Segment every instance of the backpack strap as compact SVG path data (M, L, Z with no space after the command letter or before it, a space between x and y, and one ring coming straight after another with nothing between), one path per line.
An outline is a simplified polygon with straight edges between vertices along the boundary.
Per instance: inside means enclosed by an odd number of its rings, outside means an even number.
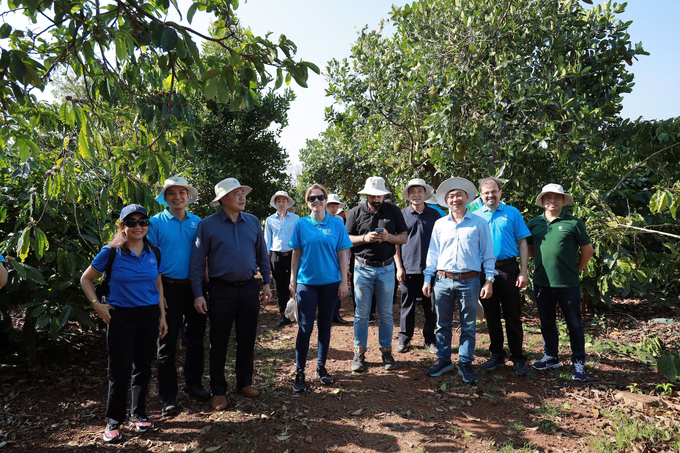
M104 272L104 275L103 280L108 281L110 280L110 278L112 270L112 266L117 254L117 250L113 247L110 247L107 263L107 266Z

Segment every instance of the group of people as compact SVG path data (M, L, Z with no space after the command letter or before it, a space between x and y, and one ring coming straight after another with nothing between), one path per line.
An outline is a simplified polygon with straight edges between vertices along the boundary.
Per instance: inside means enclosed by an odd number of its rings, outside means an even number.
M373 299L376 305L380 350L384 369L394 369L392 308L396 281L401 287L401 315L396 354L408 352L414 335L416 306L423 306L425 347L438 358L426 373L434 377L455 369L451 355L453 313L457 303L461 328L457 370L465 382L477 381L473 368L478 302L482 303L488 324L491 357L480 366L490 371L506 365L502 318L505 322L510 359L518 376L529 374L523 349L520 289L527 285L528 257L534 258L534 297L538 308L544 342L544 357L531 366L537 370L560 367L555 306L559 303L569 330L572 352L573 379L585 380L584 330L581 316L579 275L594 252L583 222L562 210L574 199L557 183L545 186L535 201L545 212L526 224L518 210L501 202L501 182L495 178L484 178L479 185L481 205L471 204L478 194L474 184L463 178L449 178L436 191L422 179L411 179L400 195L410 203L404 210L384 201L389 192L382 177L369 177L362 192L366 200L340 216L346 205L319 184L313 184L304 194L310 214L302 218L290 211L295 201L283 190L270 197L275 213L265 220L264 231L257 217L244 212L251 188L230 177L217 183L211 205L221 209L203 220L186 210L199 196L183 177L168 178L156 200L166 208L151 219L142 205L128 205L120 213L117 235L97 255L81 278L83 291L107 326L109 392L104 439L108 443L122 439L121 425L126 418L128 384L131 380L130 425L140 433L152 428L145 405L153 357L158 358L158 378L163 416L176 414L178 386L175 359L179 331L186 329L185 394L201 402L210 399L214 410L227 408L225 369L228 337L234 325L236 346L235 391L251 399L261 394L253 385L254 349L260 303L260 285L254 276L261 274L264 304L272 298L271 277L275 280L282 327L291 322L284 314L290 298L296 306L298 323L293 390L299 393L307 389L305 370L312 330L318 328L318 353L315 378L327 385L334 381L326 366L332 322L347 324L340 314L340 302L348 295L350 274L355 303L353 372L365 371L369 320ZM204 363L203 339L208 316L211 325L209 361L210 392L202 386ZM110 286L107 299L97 297L94 281L103 272ZM446 215L429 205L433 200L450 211Z

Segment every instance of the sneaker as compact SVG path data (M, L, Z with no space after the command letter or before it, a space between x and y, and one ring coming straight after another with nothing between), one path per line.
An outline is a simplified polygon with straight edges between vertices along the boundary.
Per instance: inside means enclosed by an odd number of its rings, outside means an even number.
M532 366L535 370L540 370L538 371L546 370L552 368L557 368L562 366L562 365L558 357L548 356L550 355L546 355L539 361L535 362Z
M324 365L318 365L316 371L315 376L320 380L322 384L327 385L332 384L334 380L332 376L328 373Z
M354 372L359 372L364 371L365 367L365 348L359 346L355 351L351 366L351 370Z
M277 324L277 327L280 328L293 323L292 322L292 321L286 317L282 315L281 319L280 320Z
M186 395L198 401L207 401L211 395L209 391L203 388L203 386L199 384L200 385L195 385L191 386L185 385L183 390Z
M395 347L395 352L400 353L404 353L408 351L409 347L409 343L407 342L399 342L396 348Z
M471 363L459 363L459 374L462 378L465 383L477 383L477 378L474 373L472 367Z
M299 369L296 372L295 380L294 382L293 389L295 393L299 393L305 391L306 389L305 374L303 370Z
M369 323L374 323L376 320L375 315L372 313L370 313L369 316Z
M573 363L573 369L572 380L586 382L587 378L585 371L585 363L583 362L578 362L578 361Z
M391 347L387 347L385 348L381 348L382 357L382 361L386 370L391 370L395 368L396 368L396 362L393 356L391 351L392 349Z
M178 410L176 403L174 400L167 400L162 402L162 411L161 409L162 416L172 416L177 414Z
M428 345L427 343L425 346L426 349L428 349L429 353L433 354L437 354L438 353L438 349L437 348L436 343L431 343Z
M505 366L505 357L497 355L492 355L488 360L481 365L481 367L489 371L495 370L496 368Z
M521 360L518 360L513 362L513 368L515 372L518 376L524 377L528 375L529 374L529 370L526 366L525 362Z
M434 377L439 376L444 373L448 372L454 369L454 366L451 360L445 360L438 358L432 367L427 370L426 375Z
M121 425L118 423L108 423L103 434L103 441L107 443L115 443L121 441L123 437L121 429Z
M134 427L137 432L142 433L146 432L154 427L154 424L147 418L138 418L134 416L131 416L130 421L130 426Z

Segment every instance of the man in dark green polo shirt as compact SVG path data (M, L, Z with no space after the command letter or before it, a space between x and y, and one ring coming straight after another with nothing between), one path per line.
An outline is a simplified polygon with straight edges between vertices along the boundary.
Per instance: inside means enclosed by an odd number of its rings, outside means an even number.
M528 239L529 254L534 260L534 297L538 309L544 343L544 357L533 365L533 369L540 370L560 367L561 363L558 355L559 337L556 325L556 304L559 304L568 327L572 352L573 380L586 381L585 364L585 350L584 329L581 312L581 293L579 274L583 271L594 252L583 221L562 211L563 207L573 202L573 197L564 191L563 186L556 184L547 184L536 198L536 205L544 208L544 214L531 220L527 225L532 235Z

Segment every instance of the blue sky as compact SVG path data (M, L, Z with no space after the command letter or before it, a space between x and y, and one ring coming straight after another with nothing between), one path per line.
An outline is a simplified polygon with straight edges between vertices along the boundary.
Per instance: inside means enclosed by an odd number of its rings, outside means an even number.
M376 28L382 18L387 18L392 4L405 5L407 1L363 0L327 1L309 0L250 0L239 7L237 14L244 26L250 26L255 33L262 34L271 31L276 36L283 33L298 45L298 57L315 62L323 71L326 62L332 58L340 59L349 55L351 44L357 39L356 31L367 25L372 29ZM644 48L652 55L636 60L630 69L635 75L635 86L632 93L624 96L622 116L629 118L664 119L680 115L680 85L677 81L680 73L680 46L677 29L677 20L680 16L680 0L630 0L624 14L618 15L622 21L634 21L629 28L632 43L642 42ZM330 99L325 97L326 80L322 77L312 74L308 89L295 87L297 98L289 111L289 126L282 131L281 142L291 156L292 172L298 164L298 150L304 146L305 139L316 138L326 127L324 120L324 107L330 105Z

